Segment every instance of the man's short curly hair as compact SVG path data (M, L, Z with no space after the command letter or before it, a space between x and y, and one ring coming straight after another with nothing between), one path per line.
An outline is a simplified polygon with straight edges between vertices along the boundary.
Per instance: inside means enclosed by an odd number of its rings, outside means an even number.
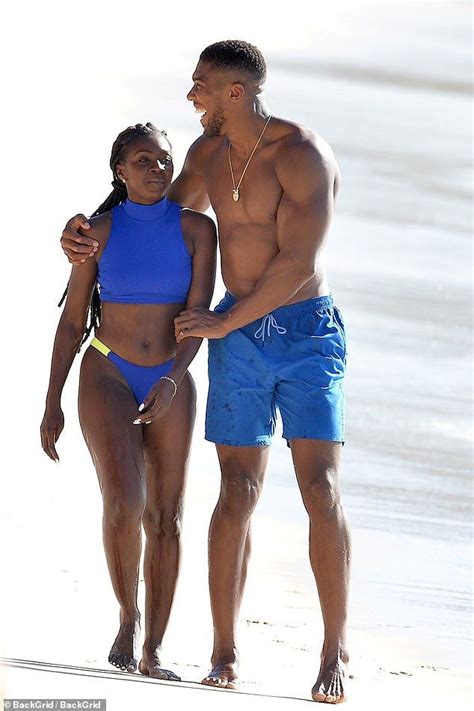
M264 57L257 47L249 43L242 40L224 40L210 45L203 50L200 56L200 60L210 63L217 67L239 70L245 73L258 83L263 83L266 78L266 65Z

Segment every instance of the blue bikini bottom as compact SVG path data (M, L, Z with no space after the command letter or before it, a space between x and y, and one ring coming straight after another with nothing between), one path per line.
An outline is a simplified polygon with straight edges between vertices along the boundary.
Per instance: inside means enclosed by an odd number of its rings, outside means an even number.
M91 342L91 345L113 362L117 367L129 386L136 400L138 405L142 403L152 387L158 380L169 372L173 368L174 358L168 361L154 366L146 366L138 365L124 359L112 351L98 339L94 337Z

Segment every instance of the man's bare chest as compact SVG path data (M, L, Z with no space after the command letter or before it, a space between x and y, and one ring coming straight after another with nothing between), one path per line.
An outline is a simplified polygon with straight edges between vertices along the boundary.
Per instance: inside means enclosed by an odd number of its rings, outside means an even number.
M233 177L229 161L228 150L218 152L205 164L204 177L207 191L212 207L220 222L229 222L267 224L275 222L279 203L282 195L282 189L275 172L273 161L267 158L255 156L242 176L246 164L241 160L232 160ZM234 197L237 187L239 198L236 202Z

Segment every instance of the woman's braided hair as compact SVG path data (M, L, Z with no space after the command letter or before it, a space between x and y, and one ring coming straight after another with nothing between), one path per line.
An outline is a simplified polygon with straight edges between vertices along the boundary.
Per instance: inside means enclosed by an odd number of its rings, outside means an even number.
M144 124L131 125L119 134L113 144L111 152L110 165L113 175L112 185L113 189L106 199L95 211L90 217L94 217L107 212L127 199L127 192L125 183L118 177L116 166L125 158L126 150L134 140L142 136L161 134L169 142L166 132L156 128L151 122ZM96 283L93 291L89 308L89 317L85 332L77 352L88 338L92 330L100 326L101 314L99 290ZM67 296L69 281L58 304L59 308Z

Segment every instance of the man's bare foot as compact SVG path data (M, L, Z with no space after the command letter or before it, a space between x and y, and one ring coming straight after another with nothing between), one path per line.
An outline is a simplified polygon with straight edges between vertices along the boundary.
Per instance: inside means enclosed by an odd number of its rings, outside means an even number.
M108 658L109 663L121 670L125 670L131 673L135 672L137 668L136 649L136 645L138 641L140 630L140 622L137 620L133 622L121 624L116 638L111 648Z
M212 662L213 665L211 670L207 676L200 682L205 685L214 686L219 688L236 689L237 685L236 681L238 677L238 666L237 657L232 661L216 660L216 663Z
M144 646L142 653L142 658L139 664L138 669L141 674L156 679L174 681L181 681L181 678L173 672L162 667L160 663L159 652L158 650L152 651L148 651Z
M323 652L321 656L321 665L318 677L316 682L312 689L312 697L314 701L332 704L343 703L347 698L345 691L345 685L347 666L349 659L348 655L340 646L336 653L328 654Z

